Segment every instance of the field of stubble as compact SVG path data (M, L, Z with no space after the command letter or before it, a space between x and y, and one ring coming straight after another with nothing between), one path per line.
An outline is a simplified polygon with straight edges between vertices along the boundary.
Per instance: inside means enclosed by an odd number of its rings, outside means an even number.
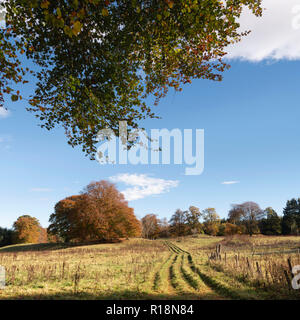
M19 245L0 248L0 264L6 268L6 288L0 291L0 299L207 299L212 300L219 299L300 299L300 290L294 290L291 285L293 276L292 267L300 264L300 237L237 236L224 238L201 235L194 237L155 240L131 239L119 243L70 246L59 244Z

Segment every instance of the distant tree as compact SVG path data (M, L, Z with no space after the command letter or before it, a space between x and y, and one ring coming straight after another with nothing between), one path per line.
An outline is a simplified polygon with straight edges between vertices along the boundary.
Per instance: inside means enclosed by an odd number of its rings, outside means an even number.
M234 205L232 205L232 207L229 212L228 215L228 222L234 224L240 224L243 215L243 211L240 206Z
M178 236L182 236L185 235L186 225L186 219L187 211L182 211L181 209L177 209L173 215L172 216L169 222L170 223L171 231L174 235Z
M286 206L283 211L282 226L282 233L286 235L291 234L299 234L300 228L300 199L297 200L293 198L293 199L287 201Z
M220 217L217 213L215 209L216 208L208 208L204 210L203 209L202 213L204 221L204 230L206 234L212 235L214 236L218 234L220 222Z
M148 239L153 239L157 237L158 237L160 231L159 220L155 214L147 214L146 216L141 219L142 227L142 237Z
M14 242L19 243L38 243L39 241L41 227L39 221L35 218L28 215L24 215L20 217L13 223L14 237L15 237Z
M220 223L218 227L217 236L225 236L225 231L226 223Z
M281 234L281 219L274 210L270 207L269 207L265 209L265 212L266 218L262 219L259 223L259 228L261 233L267 235L277 235Z
M216 208L208 208L202 211L203 218L205 222L215 222L220 221L220 217L217 213L215 209Z
M113 184L106 181L91 182L84 190L81 195L72 196L58 202L55 207L55 212L50 216L48 232L53 235L57 235L65 241L80 241L107 240L124 237L140 236L141 232L141 227L140 223L135 216L132 208L128 207L128 203L125 200L123 194L119 192Z
M5 228L1 228L0 226L0 246L4 246L11 245L13 242L13 230L12 230Z
M159 220L159 237L164 238L166 238L170 236L170 226L168 222L167 218L164 218Z
M214 236L216 236L218 234L219 228L219 224L215 222L216 223L212 222L205 222L204 225L204 232L209 235Z
M262 219L264 217L265 213L259 206L257 203L253 202L245 202L241 204L236 204L232 205L232 209L230 210L229 214L235 213L234 216L236 220L238 216L239 218L246 228L246 232L251 236L255 233L259 233L258 225L258 221ZM228 220L232 221L231 219Z
M242 232L241 228L238 226L234 224L228 223L225 224L225 228L224 232L226 236L238 234L241 234Z
M187 227L190 234L194 234L201 233L203 228L202 227L202 223L201 225L200 219L202 216L202 214L199 208L194 206L190 206L188 212L187 210L186 217Z

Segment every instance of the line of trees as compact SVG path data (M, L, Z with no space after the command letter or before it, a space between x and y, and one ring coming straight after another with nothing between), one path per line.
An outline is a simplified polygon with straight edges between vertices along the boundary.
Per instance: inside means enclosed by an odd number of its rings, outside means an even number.
M271 207L262 210L257 203L249 201L241 204L233 204L229 210L227 219L221 219L214 208L210 208L200 211L200 209L194 206L189 207L185 212L178 208L168 222L166 219L161 220L154 214L148 214L141 220L142 224L142 235L144 238L153 239L161 237L176 236L182 236L196 234L206 234L216 236L221 236L239 234L247 234L251 236L254 234L275 235L300 235L300 199L296 199L288 200L283 211L283 216L279 216Z
M283 216L279 216L271 206L263 210L256 202L245 202L241 204L233 204L229 210L227 219L221 219L214 207L203 210L191 205L188 210L177 209L170 219L160 219L154 214L148 214L139 221L135 215L133 209L129 207L123 196L112 183L105 181L91 182L80 194L68 197L58 202L55 206L54 211L49 220L50 224L47 229L43 228L37 219L28 215L20 216L14 223L12 229L0 228L0 247L16 243L73 242L79 242L103 240L107 241L119 238L137 237L141 236L148 239L164 238L174 236L181 236L197 234L206 234L216 236L221 236L239 234L247 234L251 236L255 234L274 235L300 235L300 198L288 200L283 211Z
M117 190L114 184L106 181L91 182L79 195L74 195L66 198L58 202L55 206L54 211L49 220L50 224L47 229L43 228L37 219L28 215L24 215L18 218L14 223L12 229L0 228L0 246L10 245L16 243L34 243L57 242L68 242L105 241L121 238L135 237L141 235L141 223L135 216L133 208L130 208L122 193Z

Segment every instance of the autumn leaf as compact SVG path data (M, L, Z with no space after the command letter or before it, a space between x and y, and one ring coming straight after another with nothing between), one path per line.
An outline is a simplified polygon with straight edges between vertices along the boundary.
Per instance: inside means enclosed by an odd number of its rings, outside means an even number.
M18 96L16 95L11 95L11 100L14 102L18 100Z
M45 9L49 9L48 8L50 4L50 2L46 0L47 1L43 1L41 4L41 8Z
M108 16L109 14L108 10L106 9L108 8L103 8L102 11L102 15L104 16Z
M169 8L173 8L174 3L175 2L172 1L168 2L168 4Z
M76 21L73 25L73 30L72 28L73 33L75 36L79 34L82 28L82 24L78 21Z

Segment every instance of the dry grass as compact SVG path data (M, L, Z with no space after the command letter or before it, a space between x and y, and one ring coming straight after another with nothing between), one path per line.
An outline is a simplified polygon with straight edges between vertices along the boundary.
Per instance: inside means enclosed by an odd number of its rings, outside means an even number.
M289 259L291 265L300 264L300 255L298 251L300 244L300 237L282 237L244 236L227 238L203 236L180 238L154 241L139 239L134 239L112 244L97 244L85 246L47 245L22 245L0 248L0 264L6 268L7 278L7 287L0 291L0 299L300 299L299 291L290 289L287 277L291 278ZM221 259L209 259L211 253L219 242L221 246Z
M112 298L126 298L143 296L143 288L156 264L160 263L168 254L167 248L160 242L133 239L122 243L112 244L103 244L60 249L49 247L41 251L39 245L32 246L30 251L23 251L21 246L7 248L0 250L0 264L6 268L7 279L7 286L5 290L0 291L0 298L16 298L20 299L41 298Z

